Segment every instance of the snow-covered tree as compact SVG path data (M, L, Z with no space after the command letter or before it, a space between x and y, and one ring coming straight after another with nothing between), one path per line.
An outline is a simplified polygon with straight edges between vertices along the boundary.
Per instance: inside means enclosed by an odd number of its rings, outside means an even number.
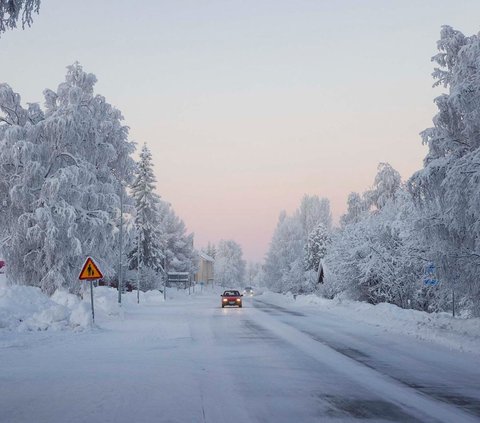
M301 201L297 214L299 220L304 230L305 238L307 238L311 231L316 227L318 223L322 223L328 231L331 230L332 224L332 219L329 200L325 198L321 198L315 195L311 196L305 194Z
M379 163L372 190L368 191L364 194L364 198L366 198L368 205L374 207L379 210L392 198L394 198L401 184L401 177L398 171L396 171L389 163Z
M289 217L285 212L281 213L268 251L264 268L264 281L266 286L277 292L311 292L316 288L309 268L305 274L305 252L307 247L309 235L320 225L325 229L327 235L331 231L332 221L329 199L306 195L302 198L299 208Z
M123 117L120 112L106 102L104 97L94 94L95 75L84 72L79 63L68 67L66 78L56 91L45 90L45 112L36 103L24 108L19 95L6 84L0 84L0 109L3 114L0 118L0 152L1 208L9 211L2 215L3 234L2 249L9 264L10 278L20 283L39 286L48 293L61 286L74 290L78 289L78 273L85 256L90 255L94 257L106 275L114 273L112 256L118 231L115 221L119 214L119 195L135 164L130 156L135 147L128 139L128 128L122 124Z
M156 283L161 280L158 274L162 268L164 256L163 252L161 218L161 201L155 190L156 179L154 173L151 153L145 143L141 151L135 179L131 186L132 195L135 201L136 211L135 225L136 229L136 238L132 249L129 254L130 260L130 269L138 269L140 265L141 274L141 289L151 289L155 288Z
M347 212L340 218L340 222L342 226L344 226L350 223L358 223L363 217L363 216L368 209L368 204L366 200L361 197L359 193L353 192L349 194L347 201Z
M197 255L193 246L193 234L188 234L184 222L177 216L169 203L161 200L160 213L161 220L160 225L162 236L163 253L165 256L165 265L167 271L194 272L197 267Z
M284 292L291 291L296 292L302 289L304 280L303 259L304 237L303 233L304 231L299 219L294 216L287 216L285 212L282 212L272 238L265 262L265 283L268 288L275 292Z
M238 287L243 285L245 277L246 264L243 258L243 254L241 246L236 242L232 240L219 240L215 262L215 283L224 287Z
M245 282L247 285L252 286L258 286L258 284L261 279L262 266L261 263L255 262L248 262L247 267Z
M30 27L33 21L32 15L39 12L40 4L41 0L0 0L0 35L8 29L12 29L16 28L19 21L24 29L26 25Z
M434 126L422 132L423 141L428 147L428 153L424 161L424 168L416 173L409 182L409 187L422 214L417 223L419 234L423 235L429 247L429 257L436 265L442 281L443 289L455 290L458 298L466 304L475 315L480 315L480 281L478 277L480 270L480 191L479 187L480 173L480 70L479 62L480 54L480 35L473 35L468 37L448 26L444 26L441 31L441 37L437 45L440 52L431 59L438 65L434 71L435 85L448 89L434 100L439 111L433 120Z
M327 245L329 241L329 236L325 227L323 223L319 223L310 233L304 248L304 266L306 271L312 270L317 271L321 260L325 257L327 250Z
M349 196L350 204L342 227L334 233L325 260L327 271L325 286L321 289L329 297L345 291L351 298L375 303L388 302L404 307L414 307L422 301L421 282L426 256L424 246L418 240L414 225L418 212L413 203L412 197L402 185L397 172L387 164L380 164L374 182L374 187L362 195ZM372 208L368 211L364 205L366 201L361 198L370 198Z

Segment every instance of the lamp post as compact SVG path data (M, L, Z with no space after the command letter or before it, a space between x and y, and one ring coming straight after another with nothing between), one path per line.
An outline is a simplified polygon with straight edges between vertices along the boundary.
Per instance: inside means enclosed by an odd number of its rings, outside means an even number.
M119 246L119 262L118 267L119 265L118 286L118 303L121 304L122 290L123 284L122 275L123 241L123 185L120 180L120 223Z
M142 242L142 231L138 230L137 261L137 302L139 305L139 296L141 276L141 271L143 263L143 253L141 256L141 248L143 247Z
M168 276L168 274L166 268L166 255L165 253L164 260L163 270L164 274L164 291L163 289L164 297L164 301L166 301L166 287Z

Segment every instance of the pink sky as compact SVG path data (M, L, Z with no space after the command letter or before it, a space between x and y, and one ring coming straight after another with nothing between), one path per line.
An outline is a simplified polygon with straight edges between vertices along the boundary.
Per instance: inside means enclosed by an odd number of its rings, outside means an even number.
M266 251L280 211L285 208L289 213L297 208L304 193L315 194L329 198L335 219L345 210L346 197L350 191L364 191L371 185L379 161L388 161L406 177L420 167L424 152L418 133L428 125L434 110L433 104L427 104L418 116L412 116L407 105L398 111L385 107L370 114L361 111L362 105L350 103L351 110L300 114L295 99L289 99L280 110L267 110L259 97L252 106L235 101L217 105L218 111L232 108L219 121L216 114L201 112L201 118L185 115L178 121L159 122L157 127L147 129L163 135L161 140L151 142L158 179L159 193L170 202L195 234L196 246L202 246L223 238L233 238L242 244L246 258L260 261ZM299 97L314 101L316 96L325 99L325 95L313 93L299 93ZM254 116L264 107L263 120ZM139 133L137 138L146 139L148 134ZM338 115L346 122L340 124Z
M43 88L54 88L63 80L66 66L76 61L98 76L97 91L122 111L137 143L147 142L152 150L160 195L170 202L195 236L197 248L226 238L239 241L248 260L262 260L281 210L294 211L304 193L329 197L336 220L344 210L348 192L365 190L371 185L378 162L390 162L405 178L420 167L425 153L418 133L430 125L435 109L432 99L442 91L432 89L430 57L435 53L441 25L449 24L469 35L479 31L480 2L475 0L365 1L211 0L203 2L188 0L169 2L145 0L139 8L135 2L85 0L81 2L42 1L41 12L30 29L7 32L0 40L0 78L22 94L23 102L41 101Z

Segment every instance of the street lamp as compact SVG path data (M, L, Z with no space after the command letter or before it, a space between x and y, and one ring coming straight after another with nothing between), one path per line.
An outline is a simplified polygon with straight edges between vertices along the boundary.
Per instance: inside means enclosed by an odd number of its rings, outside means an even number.
M120 223L119 246L119 262L118 267L119 265L118 286L118 303L121 304L121 299L123 284L122 276L123 276L122 268L123 250L123 190L124 186L121 180L119 180L120 190Z
M120 222L119 245L119 251L118 274L118 303L121 304L122 297L123 279L122 265L123 255L123 211L124 193L124 189L126 185L123 175L119 173L122 171L119 171L114 169L110 169L110 172L114 177L118 183L120 191L119 195L120 203Z
M143 263L143 251L141 255L141 247L143 249L142 240L143 242L142 235L142 229L141 231L139 227L137 237L138 235L137 244L137 303L139 303L139 296L141 276L141 271ZM142 212L142 223L143 221L143 210ZM141 259L139 258L142 257Z

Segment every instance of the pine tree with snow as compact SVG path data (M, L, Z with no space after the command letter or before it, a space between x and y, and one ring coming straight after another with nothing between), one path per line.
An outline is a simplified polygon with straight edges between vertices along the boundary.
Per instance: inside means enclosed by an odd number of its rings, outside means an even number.
M132 195L135 201L136 215L135 221L136 233L135 242L129 255L131 269L140 269L142 273L141 280L141 289L153 289L160 278L155 276L162 268L164 256L164 247L162 240L161 215L161 201L155 190L156 179L154 173L151 153L146 144L144 144L137 167L135 179L131 186ZM152 276L146 279L146 275Z
M327 251L327 247L329 240L329 236L325 227L322 223L320 223L311 231L304 249L305 250L304 265L306 271L312 270L317 271L319 267L320 262L325 256Z

